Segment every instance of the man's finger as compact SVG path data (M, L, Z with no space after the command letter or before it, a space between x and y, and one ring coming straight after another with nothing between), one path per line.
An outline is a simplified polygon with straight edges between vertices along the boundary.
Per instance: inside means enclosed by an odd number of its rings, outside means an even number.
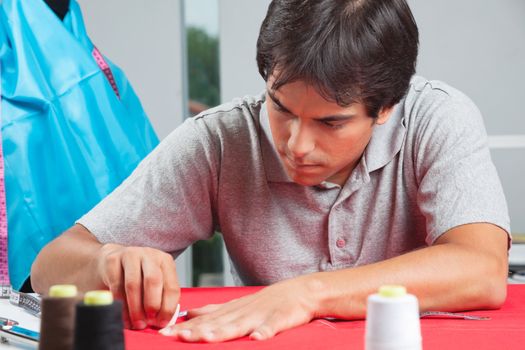
M142 280L141 259L131 251L122 255L122 264L124 272L124 289L127 300L128 307L131 325L133 329L144 329L147 325L145 321L145 318L142 300Z
M161 269L157 264L155 260L143 258L141 262L143 278L143 306L148 325L155 325L157 314L160 310L163 296L163 289L164 277Z
M162 301L160 309L157 315L157 326L161 328L165 327L169 322L173 316L180 297L180 288L178 283L178 279L174 261L169 257L168 257L162 261L160 268L161 269L164 282L162 292Z
M239 317L231 320L221 319L218 324L213 324L211 329L204 328L204 332L199 331L201 328L192 331L194 336L193 341L221 342L245 336L252 332L257 325L261 323L257 316L252 315L243 315Z
M220 308L224 306L224 304L208 304L206 306L194 309L188 310L188 312L187 316L189 319L197 317L211 313L216 311Z
M308 322L308 320L304 320L303 322L298 322L296 318L291 315L287 315L281 310L277 310L271 314L263 323L256 327L250 335L250 338L256 340L265 340L274 337L278 333L282 331L293 327L299 324Z
M102 279L104 283L112 293L115 299L122 301L123 307L123 318L125 327L130 329L130 325L131 327L124 288L122 271L123 271L121 260L119 256L115 254L107 257L104 264L105 268L103 274Z

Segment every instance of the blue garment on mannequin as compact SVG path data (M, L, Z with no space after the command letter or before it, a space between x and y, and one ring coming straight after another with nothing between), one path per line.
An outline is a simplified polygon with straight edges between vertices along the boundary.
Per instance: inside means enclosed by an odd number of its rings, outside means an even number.
M63 22L40 0L3 0L0 4L0 56L2 93L1 108L1 122L5 162L6 195L8 216L8 255L11 284L18 290L29 275L32 262L42 247L66 229L123 181L137 165L158 143L158 139L135 93L122 71L107 59L120 93L120 100L116 95L106 77L92 56L94 47L85 30L79 5L73 0Z

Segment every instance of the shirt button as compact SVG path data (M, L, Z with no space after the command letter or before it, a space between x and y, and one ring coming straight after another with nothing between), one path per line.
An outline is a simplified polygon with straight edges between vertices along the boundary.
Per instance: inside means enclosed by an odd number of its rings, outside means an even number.
M346 241L344 239L340 238L336 241L336 246L339 248L344 248L346 244Z

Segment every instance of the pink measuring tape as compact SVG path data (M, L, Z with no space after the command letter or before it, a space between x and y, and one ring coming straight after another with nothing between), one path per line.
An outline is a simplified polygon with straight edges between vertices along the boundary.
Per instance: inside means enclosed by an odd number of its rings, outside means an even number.
M92 56L93 56L97 64L105 75L115 93L120 100L120 96L116 82L109 66L100 52L96 47L94 47L92 52Z
M0 298L9 297L10 289L10 284L8 264L8 255L7 250L8 246L7 237L7 222L6 199L5 192L4 169L4 162L1 130L0 128ZM0 106L0 122L1 120L1 108ZM0 97L1 95L1 86L0 88ZM1 122L0 127L1 128Z

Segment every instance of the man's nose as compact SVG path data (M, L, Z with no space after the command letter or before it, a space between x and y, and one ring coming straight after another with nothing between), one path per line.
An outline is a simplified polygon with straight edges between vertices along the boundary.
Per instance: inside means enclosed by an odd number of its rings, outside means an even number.
M295 158L302 158L314 150L315 146L315 141L314 136L311 131L309 127L299 120L295 120L292 124L290 132L290 136L287 144L289 150L291 154Z

